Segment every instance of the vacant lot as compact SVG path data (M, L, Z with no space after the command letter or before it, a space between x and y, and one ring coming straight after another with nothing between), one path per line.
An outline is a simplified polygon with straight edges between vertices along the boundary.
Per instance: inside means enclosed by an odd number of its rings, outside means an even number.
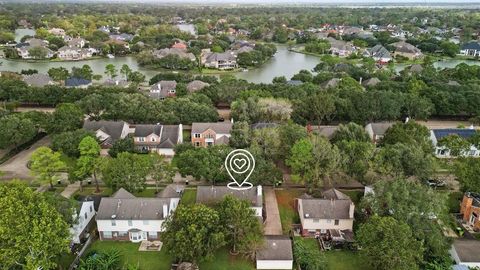
M283 232L285 234L289 232L293 224L299 224L300 220L297 212L294 205L295 199L296 198L304 193L304 191L299 189L290 189L288 190L276 190L276 196L279 209Z

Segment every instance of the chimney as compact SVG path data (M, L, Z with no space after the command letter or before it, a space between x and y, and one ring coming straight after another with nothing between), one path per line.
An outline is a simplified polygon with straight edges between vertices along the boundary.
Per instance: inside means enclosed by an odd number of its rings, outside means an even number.
M178 137L178 142L176 143L183 143L183 125L181 124L179 124L178 131L179 136Z
M260 185L258 186L257 187L257 196L262 196L262 186Z
M168 212L168 206L167 204L163 204L163 218L165 219L167 218L169 213Z
M349 213L349 217L353 219L354 217L354 210L355 206L353 202L350 203Z
M359 84L362 84L363 80L363 77L360 77L359 82Z

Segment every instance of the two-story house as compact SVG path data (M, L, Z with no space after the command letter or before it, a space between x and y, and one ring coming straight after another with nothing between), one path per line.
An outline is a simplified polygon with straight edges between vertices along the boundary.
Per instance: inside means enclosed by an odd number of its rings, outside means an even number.
M447 136L454 135L467 139L475 135L477 131L472 128L468 129L452 128L447 129L434 129L430 130L430 139L435 148L435 155L440 158L448 158L452 157L451 152L452 151L445 146L441 146L437 143L443 138ZM461 155L467 157L480 157L480 150L472 143L467 151L462 151Z
M115 240L136 242L140 242L146 240L159 240L160 233L163 231L162 225L166 218L174 212L178 205L180 198L138 198L123 189L119 189L112 197L106 198L102 198L97 214L96 219L100 240Z
M192 123L191 138L192 144L197 147L204 147L223 144L228 144L231 135L230 133L232 129L232 122L203 123L194 122Z
M112 146L117 140L126 138L132 131L127 123L122 121L95 121L85 120L83 125L83 129L94 132L96 136L100 143L102 149L108 149L112 147Z
M352 231L354 218L354 211L355 205L347 195L335 189L331 189L322 193L323 198L319 199L308 197L296 198L296 205L301 223L301 232L302 236L318 236L329 233L332 235L337 235L340 239L344 233Z
M237 190L231 189L226 186L198 186L197 189L196 202L207 205L214 205L220 202L226 195L231 195L239 199L248 201L251 205L251 209L255 211L255 216L261 218L263 210L263 199L262 186L257 186L256 188L252 188L244 190Z
M380 123L370 123L365 126L365 130L369 136L372 141L372 142L376 144L382 140L386 132L394 123L390 122L384 122Z
M460 211L461 215L462 213L463 221L475 231L480 231L480 194L468 192L464 194L461 204Z
M170 157L174 155L174 149L175 145L183 142L183 128L182 124L176 125L162 125L158 124L152 125L146 124L144 125L136 125L134 133L134 144L137 151L144 152L156 152L163 155Z
M237 54L232 51L227 51L222 53L218 53L212 52L208 49L203 49L201 56L201 64L207 68L211 68L223 70L234 69L238 67L237 58Z
M81 202L75 210L75 212L72 219L76 222L71 226L70 231L72 238L72 242L75 244L80 244L85 237L85 235L88 231L94 221L94 217L96 213L94 206L94 200L88 200Z
M166 98L171 97L175 97L176 95L176 88L177 84L176 81L161 81L151 86L149 94L150 97L157 99L163 100Z

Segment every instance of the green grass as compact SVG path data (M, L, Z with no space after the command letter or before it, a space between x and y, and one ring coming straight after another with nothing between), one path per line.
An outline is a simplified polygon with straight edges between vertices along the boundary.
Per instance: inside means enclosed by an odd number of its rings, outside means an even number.
M154 189L146 189L140 192L133 193L134 196L139 197L156 197L155 191L157 191ZM159 192L161 192L161 189L159 189Z
M62 162L63 161L66 165L68 167L64 170L62 170L66 172L70 169L68 168L74 168L74 167L76 164L76 159L68 156L64 154L62 154L60 158Z
M191 205L195 204L196 200L196 193L197 193L196 189L185 189L181 199L180 203L186 205Z
M228 249L223 248L216 252L213 259L209 261L204 262L199 265L199 269L218 270L254 270L255 268L254 263L246 259L240 255L234 256L229 254Z
M339 190L342 192L348 196L349 196L351 200L352 200L355 205L358 205L363 197L364 195L364 191L362 190Z
M349 270L353 269L358 270L367 270L371 269L364 258L362 258L358 252L348 251L341 251L333 250L331 251L322 252L325 256L328 267L329 270Z
M87 254L93 250L100 251L104 251L112 249L115 249L120 251L122 255L122 262L125 264L129 264L138 265L140 270L169 270L171 266L172 261L172 257L168 254L164 246L160 252L148 251L138 251L140 244L136 243L125 242L107 241L95 241L89 248L85 254Z
M449 210L449 213L459 213L460 211L460 204L463 197L463 194L460 192L450 192L448 195L447 201L447 205Z
M74 254L70 253L64 253L66 254L61 254L63 255L59 257L57 262L59 270L67 270L75 258L76 257Z
M291 230L292 224L296 224L300 223L300 219L294 205L295 198L301 195L303 192L300 190L288 189L290 190L276 190L276 196L279 209L280 216L282 227L283 233L286 234Z

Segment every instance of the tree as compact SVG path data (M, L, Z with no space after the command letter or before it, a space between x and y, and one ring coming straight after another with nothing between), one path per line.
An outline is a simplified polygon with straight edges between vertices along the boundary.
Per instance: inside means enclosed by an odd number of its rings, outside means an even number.
M123 64L120 70L120 75L121 73L124 77L127 81L130 76L132 72L132 71L128 65L127 64Z
M455 163L454 169L455 174L459 181L461 185L464 192L471 192L480 193L480 178L478 177L480 174L480 159L474 158L468 157L470 158L464 158L458 159Z
M120 188L124 188L130 192L135 192L142 191L146 185L146 178L151 170L151 163L148 156L129 153L128 152L124 152L117 155L117 157L109 160L103 165L101 170L104 182L115 191Z
M71 103L63 103L58 105L52 115L50 121L47 126L47 133L54 134L68 131L72 131L82 127L84 115L80 108L76 105Z
M342 140L336 144L339 150L342 157L342 166L345 173L351 177L355 177L362 180L369 170L371 161L374 155L375 147L373 143L369 142L365 142L352 140L353 141Z
M65 68L64 67L61 67L57 68L51 68L48 70L48 74L53 80L58 81L62 81L67 79L69 75L69 71Z
M193 262L196 263L203 260L211 258L216 250L225 244L224 236L223 232L225 228L221 228L219 215L216 211L202 204L196 204L192 206L179 205L174 214L169 216L162 225L164 229L162 236L162 240L169 253L179 261Z
M135 71L128 74L127 80L136 83L141 83L145 81L145 75L142 73L138 71Z
M203 179L215 183L219 181L225 181L228 177L223 167L223 163L227 155L232 150L229 147L221 145L216 145L206 148L199 148L189 149L175 156L177 166L182 176L190 175L199 180Z
M120 251L115 249L111 249L104 252L96 252L93 257L93 253L90 257L89 255L85 260L80 260L79 270L119 270L124 269L121 265L122 260Z
M313 188L321 186L332 186L330 176L337 171L341 163L341 158L339 150L335 145L331 145L326 138L314 135L298 141L292 146L290 157L286 160L286 164L292 169L292 179L298 182L302 182L306 184L310 190Z
M331 117L335 111L336 107L335 106L335 101L333 95L323 91L320 91L312 97L306 98L304 105L300 105L306 107L306 115L304 115L307 120L312 121L320 125L324 120L328 121L331 120Z
M438 140L437 146L441 147L445 147L445 148L450 150L450 155L456 157L464 154L467 153L471 146L470 142L462 137L456 134L450 134L452 135L445 136Z
M324 255L320 252L318 248L312 248L306 245L303 239L299 238L294 241L293 249L294 259L302 269L307 270L327 270L327 264Z
M34 59L43 59L47 58L48 53L48 49L43 47L38 46L36 47L30 48L28 51L30 56Z
M30 270L41 269L54 269L56 266L56 257L67 252L70 239L69 229L67 223L63 220L61 215L56 211L54 206L48 203L43 193L38 193L26 185L19 182L10 182L12 183L0 184L0 192L2 195L0 198L0 227L0 245L2 252L0 252L0 268L5 269L26 269Z
M126 152L135 153L135 150L133 138L129 136L126 137L122 139L119 139L113 143L112 147L108 150L108 153L111 157L116 158L119 153Z
M364 127L352 122L351 122L346 125L340 124L336 130L335 131L331 140L334 143L344 141L368 142L370 142L371 141L368 135L365 131Z
M360 203L360 207L366 211L370 215L389 216L394 218L409 225L416 239L423 242L424 249L422 262L426 263L435 261L440 262L449 259L448 251L450 247L450 243L443 233L441 222L439 220L446 224L449 219L446 196L445 194L439 193L417 181L402 179L398 179L393 181L379 181L374 186L375 193L365 196Z
M250 201L242 200L236 198L231 195L227 195L218 205L218 211L222 228L224 228L224 234L228 242L232 247L232 252L235 253L239 252L245 254L255 254L256 250L252 250L251 247L262 247L261 243L263 242L263 234L261 225L255 215L255 211L250 208Z
M76 129L78 130L64 132L52 135L51 149L55 151L59 151L66 155L70 157L76 158L80 156L79 145L82 140L83 139L88 136L95 137L95 133L82 129Z
M100 191L97 175L103 163L103 161L100 155L101 148L96 139L90 136L85 136L81 141L78 147L80 153L80 157L77 161L76 167L77 171L76 173L78 178L82 179L88 176L92 176L94 180L96 187L96 192L99 193ZM80 180L80 187L82 183Z
M258 105L260 113L260 117L262 121L269 122L284 122L290 119L290 116L292 112L292 106L290 101L282 99L268 98L262 98L258 100Z
M373 216L364 224L360 228L356 237L362 247L361 253L366 257L373 269L380 270L409 270L420 269L419 264L422 259L422 254L423 250L422 243L414 238L412 231L408 225L391 217L385 217Z
M229 142L233 149L234 148L247 148L250 144L250 128L248 123L244 121L240 121L234 123L231 133L231 136Z
M34 124L30 119L23 117L19 115L11 114L0 118L0 148L4 149L13 145L15 149L20 145L29 141L33 139L37 133L37 129Z
M72 76L75 77L83 78L88 80L92 80L93 76L93 71L89 65L85 64L80 68L73 67L72 70Z
M307 130L303 126L296 124L292 122L287 123L279 126L278 129L278 136L280 141L279 156L284 161L290 154L291 147L299 140L307 137Z
M40 147L34 151L30 159L30 168L34 176L42 183L49 183L51 188L53 189L53 183L57 178L59 171L65 169L66 165L61 159L61 154L58 152L53 152L50 148L46 147Z
M388 145L392 145L398 143L400 143L412 146L419 147L426 153L433 153L433 147L430 138L430 132L427 127L419 124L414 121L409 121L406 123L397 122L389 128L388 128L385 134L380 143L381 146Z
M115 78L117 75L118 70L116 69L115 65L111 64L107 64L105 68L105 74L109 76L110 76L111 79Z
M167 161L165 160L164 156L157 154L154 153L150 155L151 163L152 161L151 168L151 172L150 174L155 183L156 192L160 191L158 186L160 182L170 183L172 182L176 172L175 168Z

